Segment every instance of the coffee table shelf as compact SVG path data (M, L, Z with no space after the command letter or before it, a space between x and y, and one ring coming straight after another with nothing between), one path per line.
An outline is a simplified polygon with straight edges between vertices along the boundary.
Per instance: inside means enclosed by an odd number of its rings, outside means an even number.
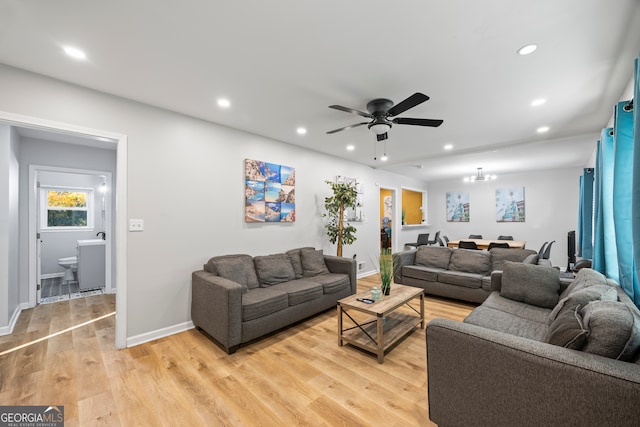
M372 304L366 304L356 300L360 298L368 298L369 292L363 292L338 301L338 343L341 347L345 342L357 347L376 354L379 363L383 363L385 352L400 340L415 330L418 325L424 329L424 295L422 289L414 287L394 284L390 295ZM351 310L368 314L374 316L362 321L358 321L349 314ZM420 298L420 311L416 310L410 303L415 298ZM353 325L347 328L343 327L343 316L349 317ZM403 313L395 310L406 305L415 313Z

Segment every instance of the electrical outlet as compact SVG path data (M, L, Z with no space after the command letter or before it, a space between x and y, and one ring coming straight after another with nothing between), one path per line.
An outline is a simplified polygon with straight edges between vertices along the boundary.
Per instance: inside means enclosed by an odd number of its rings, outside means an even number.
M144 220L140 219L130 219L129 222L129 230L130 232L139 231L143 231L144 229Z
M360 262L362 263L358 263L358 271L364 270L365 266L366 263L364 262Z

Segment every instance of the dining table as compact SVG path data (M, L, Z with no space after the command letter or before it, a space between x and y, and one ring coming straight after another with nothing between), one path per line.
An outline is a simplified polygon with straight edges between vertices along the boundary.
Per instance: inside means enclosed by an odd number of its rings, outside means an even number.
M509 248L516 249L524 249L527 241L507 240L502 240L480 239L474 239L464 238L462 239L452 240L448 242L447 246L450 248L458 248L460 241L468 241L475 242L478 249L487 250L491 242L492 243L509 243Z

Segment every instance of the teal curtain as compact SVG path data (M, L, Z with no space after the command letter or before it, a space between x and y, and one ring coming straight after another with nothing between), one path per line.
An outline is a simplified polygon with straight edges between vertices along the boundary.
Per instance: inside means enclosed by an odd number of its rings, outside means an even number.
M629 107L630 101L618 102L614 114L613 151L613 175L612 202L613 221L615 233L614 238L618 274L617 279L621 286L632 299L637 292L634 288L633 279L635 268L634 257L632 217L633 160L634 152L633 129L633 111Z
M640 277L640 175L640 112L638 107L638 103L640 99L640 55L635 62L635 71L634 102L632 107L633 123L633 143L634 147L639 147L633 151L632 182L631 196L632 198L632 221L632 244L634 256L633 277L633 298L636 305L640 307L640 286L638 278Z
M593 259L593 211L594 189L594 172L592 168L585 168L580 179L579 209L578 228L578 234L576 243L577 255L583 259Z
M601 138L598 143L596 161L596 194L594 243L593 268L618 282L617 248L615 242L615 234L613 210L613 181L614 151L613 128L604 128L601 134Z

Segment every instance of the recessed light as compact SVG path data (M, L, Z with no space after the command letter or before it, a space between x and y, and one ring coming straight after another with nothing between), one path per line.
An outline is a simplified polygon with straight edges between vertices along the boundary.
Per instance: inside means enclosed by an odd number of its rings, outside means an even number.
M349 151L353 151L355 150L355 146L350 144L351 145L347 145L346 149Z
M531 106L537 107L535 106L540 106L546 103L546 99L542 98L538 98L540 99L536 99L531 102Z
M301 135L303 135L307 133L307 132L306 128L302 127L298 127L300 128L297 128L297 133Z
M444 149L447 150L451 150L453 147L453 145L451 144L446 144L445 146L444 144Z
M230 107L230 101L227 99L223 98L219 98L217 101L218 106L222 108L226 108Z
M537 45L535 44L530 44L522 47L517 51L518 55L525 56L523 55L528 55L532 53L537 49Z
M65 53L70 56L76 59L81 60L85 60L86 58L86 53L83 51L77 48L69 46L67 46L63 48Z
M538 133L544 133L548 131L549 131L549 127L547 126L541 126L543 127L539 127L537 130Z

